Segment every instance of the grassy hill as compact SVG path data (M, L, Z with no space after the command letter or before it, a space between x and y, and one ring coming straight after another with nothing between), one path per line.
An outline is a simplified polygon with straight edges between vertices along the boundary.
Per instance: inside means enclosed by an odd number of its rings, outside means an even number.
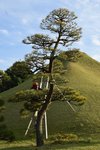
M81 56L76 62L70 62L64 61L65 70L65 74L61 74L63 78L64 78L70 81L69 82L62 86L67 86L67 85L75 89L80 91L83 95L87 97L87 101L86 101L85 105L79 107L75 107L76 111L77 112L73 112L66 102L54 102L50 107L47 113L48 117L48 123L49 135L53 135L55 132L55 134L59 132L64 133L74 133L76 134L88 136L89 134L99 136L100 128L100 63L94 60L84 53L80 52ZM21 103L14 104L10 103L7 102L8 98L14 94L18 91L24 89L28 89L30 88L32 83L32 79L30 79L16 87L2 93L0 95L5 101L6 103L6 111L4 112L5 116L5 121L9 127L13 130L18 140L19 139L25 139L24 134L25 131L30 118L26 119L21 119L19 113L19 111L23 104Z

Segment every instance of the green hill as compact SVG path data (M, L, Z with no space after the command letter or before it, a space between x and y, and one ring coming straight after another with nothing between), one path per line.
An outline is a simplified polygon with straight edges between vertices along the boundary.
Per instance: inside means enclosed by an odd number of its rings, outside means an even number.
M52 126L58 129L59 127L59 131L65 132L63 131L69 132L71 131L72 132L81 134L86 133L96 133L96 131L99 135L100 129L100 63L94 60L85 54L81 52L81 56L78 62L71 62L65 65L67 69L65 75L64 73L64 78L69 80L70 81L66 84L69 86L75 89L80 91L83 95L87 97L87 101L86 102L83 106L74 108L76 109L76 113L73 112L67 104L65 105L64 103L59 105L59 103L54 104L57 106L55 106L53 105L51 109L52 110L52 114L51 115L51 110L49 115L50 117L50 122L52 122ZM58 121L56 125L55 124L55 117L56 117ZM52 134L54 131L51 126ZM57 111L56 110L54 114L54 110L56 107Z
M79 61L72 62L64 61L65 73L61 73L62 77L69 81L67 84L62 86L69 86L75 89L80 91L83 95L87 97L87 101L84 105L79 107L75 107L76 111L77 112L73 112L66 102L54 102L50 107L47 113L48 113L48 124L49 134L51 135L55 133L61 132L68 133L73 133L85 135L90 134L95 134L95 133L99 135L100 129L100 63L94 60L84 53L80 52L81 56L78 60ZM30 118L26 119L21 119L19 113L19 111L23 104L21 103L9 103L7 102L8 98L14 94L18 91L24 89L28 89L30 88L32 83L32 79L30 79L16 87L2 93L0 95L5 101L6 103L6 111L4 112L5 116L5 121L9 127L13 130L16 135L17 139L24 139L24 133L25 131Z

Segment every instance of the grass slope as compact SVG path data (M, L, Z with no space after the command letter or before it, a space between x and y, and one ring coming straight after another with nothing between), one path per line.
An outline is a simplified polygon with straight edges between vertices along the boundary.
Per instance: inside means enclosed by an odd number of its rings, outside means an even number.
M67 104L60 102L61 103L56 103L52 105L50 111L48 112L49 114L49 118L48 120L50 124L50 130L52 133L52 134L57 131L58 133L58 130L62 132L66 132L68 133L72 132L80 135L81 134L85 134L86 136L89 134L95 134L99 136L100 130L100 63L94 60L85 54L83 53L80 54L82 55L81 58L77 61L79 62L72 62L67 64L67 61L65 64L65 68L68 68L63 76L64 78L69 80L70 81L66 84L69 86L75 89L80 91L83 95L87 97L87 101L86 102L83 106L75 108L76 109L76 113L73 112ZM56 107L56 112L55 110ZM51 125L52 123L52 127Z
M14 94L18 91L27 89L31 89L30 88L32 84L32 79L28 79L28 80L21 84L17 86L2 93L0 93L0 97L2 97L3 98L5 102L6 110L4 111L5 121L5 122L9 128L9 129L13 130L14 134L15 132L16 138L17 139L25 139L24 134L26 129L29 122L29 119L31 118L26 119L22 119L20 116L20 112L19 114L21 108L23 107L23 103L8 103L8 99Z
M100 125L100 113L99 109L100 103L99 97L100 99L100 63L94 60L85 54L81 52L81 58L76 62L71 62L69 63L65 61L64 64L66 69L65 74L61 75L64 76L62 77L69 80L69 82L65 85L63 86L69 86L77 90L80 90L81 93L87 97L87 101L84 106L78 107L80 108L74 108L76 109L76 113L73 112L67 104L68 103L60 102L56 102L51 105L48 111L48 121L49 135L53 135L55 132L55 134L59 132L64 133L76 133L76 134L88 136L90 133L92 138L97 138L99 137ZM22 104L21 103L15 104L16 105L7 102L8 98L18 91L24 89L28 89L30 88L32 83L32 79L30 79L18 86L2 93L0 95L5 101L6 103L5 120L8 126L13 130L16 135L17 139L25 139L24 134L25 131L30 118L29 118L25 120L20 118L19 111L22 106Z

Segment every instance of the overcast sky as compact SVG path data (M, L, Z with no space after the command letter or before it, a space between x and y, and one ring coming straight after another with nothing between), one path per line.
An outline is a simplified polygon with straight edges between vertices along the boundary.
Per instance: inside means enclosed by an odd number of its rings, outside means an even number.
M78 26L82 27L82 37L80 41L75 44L74 43L74 47L79 48L86 53L95 59L99 61L100 61L100 0L0 0L0 70L4 70L11 66L15 61L22 60L27 53L31 52L31 46L22 44L22 41L25 37L36 33L42 33L42 31L40 28L40 24L42 19L46 17L52 10L59 8L66 8L70 10L75 12L76 16L78 16L77 23L78 21Z

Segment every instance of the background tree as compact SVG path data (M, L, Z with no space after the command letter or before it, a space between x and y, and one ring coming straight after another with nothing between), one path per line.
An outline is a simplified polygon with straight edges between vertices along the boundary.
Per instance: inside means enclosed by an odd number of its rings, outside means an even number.
M2 92L10 88L11 86L11 79L9 75L7 75L7 73L1 70L0 71L0 92Z
M29 77L32 73L32 71L29 65L26 65L28 64L24 61L18 61L16 62L9 68L5 71L8 75L8 77L9 75L11 79L11 83L12 87L15 86L24 81L28 78L29 78Z
M15 86L16 86L24 81L32 75L32 73L33 73L31 68L30 65L29 65L24 61L18 61L16 62L9 68L5 71L0 70L0 92L2 92L11 88Z
M56 59L63 50L63 46L66 47L67 47L73 43L74 42L79 40L81 36L81 28L78 27L76 22L75 21L77 17L76 16L74 13L75 12L71 12L67 9L60 9L62 8L54 10L46 17L46 18L42 20L41 25L40 24L41 29L49 31L52 33L51 37L48 35L41 34L37 34L30 36L23 40L23 43L28 44L32 44L33 52L30 54L26 55L26 60L30 66L34 67L34 71L40 71L44 72L48 74L50 80L49 83L49 88L46 94L46 98L41 100L39 99L41 98L37 98L36 101L41 101L40 103L40 107L38 108L38 112L36 122L36 136L37 146L39 146L43 145L43 141L42 122L44 114L52 100L55 82L54 81L54 72L53 65ZM34 97L41 91L37 91L33 98L33 103L34 101ZM68 94L68 92L64 92L64 90L61 91L66 95Z

